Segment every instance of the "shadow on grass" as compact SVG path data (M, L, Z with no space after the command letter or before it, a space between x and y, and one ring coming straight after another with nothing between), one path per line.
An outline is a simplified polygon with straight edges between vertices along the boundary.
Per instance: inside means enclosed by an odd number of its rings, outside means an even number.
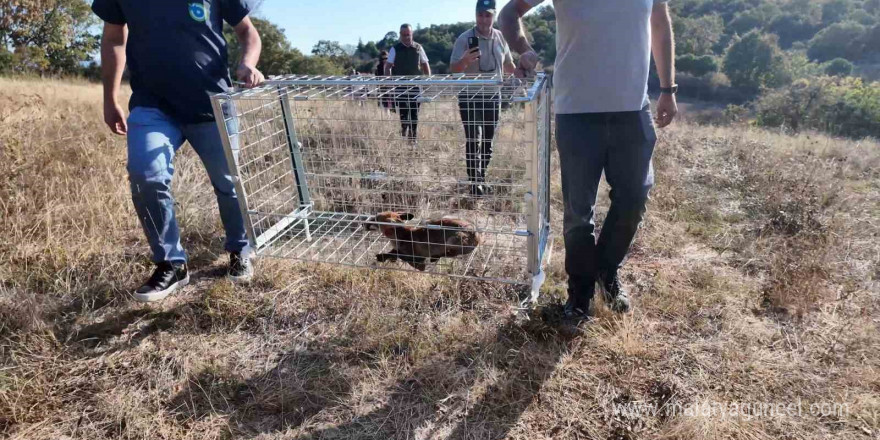
M87 283L88 288L65 295L66 299L58 300L59 306L45 318L54 323L54 334L58 340L83 342L86 347L92 348L113 337L122 335L129 326L140 321L150 321L147 325L139 331L132 341L136 343L155 331L169 329L180 315L179 311L158 312L145 308L126 310L101 322L77 330L76 321L81 317L86 316L104 308L123 307L133 304L131 293L141 282L146 281L154 267L147 262L147 272L142 280L138 279L132 286L118 279L128 277L132 270L121 267L115 269L121 273ZM217 240L205 234L192 233L183 235L182 242L194 250L188 254L192 282L208 278L220 278L226 275L226 265L212 267L222 249L216 249ZM75 269L82 274L71 275L79 279L85 279L103 273L107 270L105 266L106 255L99 255L80 265L83 269ZM121 257L132 269L137 265L143 265L146 254L127 254Z
M189 378L186 387L167 404L168 409L185 425L191 421L221 415L229 417L229 431L240 434L267 433L280 431L293 426L297 426L326 408L334 406L345 400L351 390L352 383L346 378L344 361L330 353L305 351L296 351L283 356L274 368L244 382L206 370Z
M418 365L392 385L368 397L376 402L376 408L363 415L356 415L347 400L352 391L353 376L345 372L363 370L364 360L330 347L316 351L295 351L288 354L271 370L258 376L241 381L207 371L191 377L185 389L171 400L170 408L184 422L219 415L228 417L229 430L236 439L262 434L282 434L307 422L312 426L321 426L321 412L326 410L327 423L337 425L304 433L295 439L397 439L428 438L435 434L452 433L447 438L503 438L516 426L522 414L534 400L562 357L569 349L571 337L563 335L537 318L521 325L512 318L499 327L483 346L472 345L447 353L442 353ZM341 413L349 419L338 424Z

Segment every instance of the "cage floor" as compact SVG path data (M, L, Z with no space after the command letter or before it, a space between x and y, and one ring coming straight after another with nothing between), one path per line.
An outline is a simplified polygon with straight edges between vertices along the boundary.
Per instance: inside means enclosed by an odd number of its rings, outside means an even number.
M393 251L391 242L378 231L367 229L368 216L330 212L313 212L306 218L289 218L290 225L280 231L256 251L260 257L279 258L315 262L338 264L349 266L420 272L403 261L378 263L377 255ZM434 263L428 264L425 273L517 284L527 284L531 282L528 266L527 237L514 234L481 232L482 243L469 255L455 258L444 258Z

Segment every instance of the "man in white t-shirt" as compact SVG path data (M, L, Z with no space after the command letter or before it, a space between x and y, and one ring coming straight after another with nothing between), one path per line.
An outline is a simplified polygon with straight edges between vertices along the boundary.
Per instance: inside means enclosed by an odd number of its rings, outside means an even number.
M422 46L414 42L412 25L403 24L400 29L400 40L389 52L388 59L385 67L387 75L403 76L426 75L431 75L431 70L428 58ZM402 136L411 142L415 142L417 138L418 118L420 104L416 99L418 94L407 88L402 88L403 92L397 95L397 104L401 122Z
M661 82L661 94L657 107L656 125L662 128L670 124L677 113L674 79L674 48L672 27L666 0L620 0L608 1L554 0L557 23L557 55L553 84L564 203L564 234L566 250L566 268L569 278L569 296L565 309L565 316L576 322L590 317L589 307L598 281L607 305L617 312L629 311L630 302L617 274L628 252L643 217L649 192L655 180L651 161L656 140L647 91L647 82L652 52ZM511 48L521 54L518 75L533 73L539 59L524 34L521 17L544 0L511 0L499 15L500 26ZM603 170L611 187L611 205L597 243L594 228L594 209L598 186Z

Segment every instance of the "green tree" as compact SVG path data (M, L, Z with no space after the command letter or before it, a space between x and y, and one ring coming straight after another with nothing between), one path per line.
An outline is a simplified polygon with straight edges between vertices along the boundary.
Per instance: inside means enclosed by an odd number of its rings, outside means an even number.
M42 73L74 73L80 71L82 62L87 61L92 53L98 48L98 38L90 32L97 21L91 12L89 3L85 0L4 0L0 5L0 47L7 50L11 48L14 55L11 62L14 70L31 71Z
M836 58L826 64L825 69L825 73L830 76L848 76L852 74L854 68L853 64L849 61L845 59L841 58Z
M336 41L321 40L312 48L312 53L315 58L321 59L325 59L331 63L339 67L340 70L347 73L354 67L354 61L345 49ZM316 62L319 60L312 60Z
M765 24L765 18L763 13L757 9L751 9L736 15L727 25L726 30L728 34L739 34L741 35L755 29L762 29Z
M312 74L339 75L345 73L350 67L351 59L338 43L322 41L315 46L320 55L307 56L297 49L292 47L285 35L284 30L268 20L252 17L252 21L261 35L262 45L262 51L258 67L265 75L296 74ZM228 43L230 68L234 69L241 56L241 49L233 29L227 25L223 31ZM327 53L335 54L335 56L326 56Z
M875 62L880 62L880 24L873 27L870 31L866 33L864 49L865 48L864 56L870 58Z
M827 26L842 21L849 14L852 3L848 0L830 0L822 6L822 21Z
M876 17L872 14L863 9L858 9L852 11L847 18L847 21L853 21L868 27L875 25L878 21Z
M524 24L530 35L533 48L539 56L545 67L554 65L556 55L556 22L555 9L551 6L544 6L536 10L536 12L525 17Z
M13 53L7 50L6 48L0 47L0 74L8 74L13 72Z
M455 24L439 25L433 25L426 28L422 28L414 32L414 40L422 45L432 67L432 71L436 73L448 73L448 63L451 57L453 45L458 36L474 26L474 22L464 22Z
M365 44L360 40L355 52L354 57L359 60L372 60L378 58L380 51L378 48L376 43L371 41Z
M398 42L399 38L398 34L395 32L388 32L380 41L376 43L377 48L381 51L382 50L387 50L394 46Z
M686 54L676 58L676 67L679 71L696 76L703 76L707 74L717 72L719 69L719 64L716 58L711 55L695 56L691 54Z
M715 13L720 14L726 23L732 21L737 14L761 5L761 0L699 0L696 4L688 9L687 16L694 16L705 15ZM670 2L674 6L675 2Z
M804 41L808 41L819 31L819 25L813 22L809 17L799 13L788 13L776 17L768 26L768 30L779 37L779 44L781 48L786 49L790 48L795 42Z
M348 54L338 41L321 40L312 48L312 55L334 58L344 58L348 56Z
M828 61L839 57L854 61L861 59L863 55L865 40L868 34L866 26L853 22L843 22L834 24L822 30L810 40L808 54L810 58L821 62Z
M296 74L301 74L342 75L347 73L348 68L344 65L340 64L335 60L328 57L318 56L305 56L296 51L300 55L293 60L290 67L290 72Z
M680 54L691 54L696 56L712 54L713 48L720 40L724 32L724 22L720 15L716 14L712 14L695 18L685 17L677 17L673 20L673 24L676 42L676 51Z
M266 75L276 75L289 73L290 65L297 55L302 56L297 50L292 48L284 33L283 29L265 19L252 17L252 21L260 34L262 42L262 51L257 68ZM241 58L241 48L233 29L227 24L224 28L224 35L228 43L230 70L234 71L235 67Z
M790 76L785 68L785 59L777 44L775 36L753 31L740 38L736 39L725 54L724 63L724 72L730 80L732 85L747 93L756 93L765 88L774 88L785 84L790 81Z
M805 78L809 78L822 75L824 72L824 67L821 65L810 61L804 51L792 51L784 53L785 59L785 70L791 78L793 80Z

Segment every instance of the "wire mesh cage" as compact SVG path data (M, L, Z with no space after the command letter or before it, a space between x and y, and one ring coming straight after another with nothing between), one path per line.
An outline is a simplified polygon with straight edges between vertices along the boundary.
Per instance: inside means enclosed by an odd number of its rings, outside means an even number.
M249 239L258 256L282 258L365 267L406 270L532 286L534 296L543 279L542 268L549 242L550 84L544 74L527 80L508 76L459 74L412 77L366 77L288 76L275 78L258 88L213 96L213 105L239 197Z

